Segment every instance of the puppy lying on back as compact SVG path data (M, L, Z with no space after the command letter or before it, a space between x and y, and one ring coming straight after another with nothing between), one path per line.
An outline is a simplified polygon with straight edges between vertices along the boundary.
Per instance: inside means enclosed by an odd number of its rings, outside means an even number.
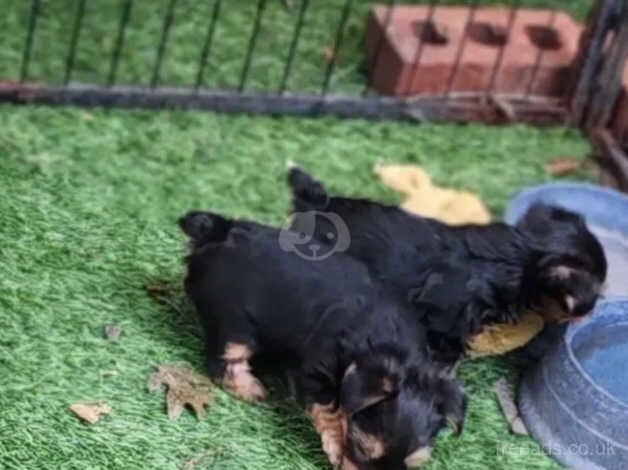
M464 395L457 381L439 376L439 370L427 360L416 339L422 335L421 327L401 307L380 295L365 266L355 259L340 253L315 261L310 261L281 247L286 237L299 235L248 222L230 220L207 212L191 212L180 219L181 229L190 237L191 253L187 258L186 292L195 305L205 329L208 367L211 376L237 397L247 401L262 400L267 393L251 368L250 361L253 356L272 352L298 364L297 390L321 437L323 447L332 465L342 464L347 468L394 470L418 465L428 457L432 438L449 422L460 428L465 410Z
M607 264L601 245L587 228L582 217L560 208L541 205L533 206L515 228L502 223L451 227L435 220L410 214L394 206L388 206L367 200L329 196L322 185L300 169L292 168L287 176L292 190L296 230L302 230L298 221L315 218L306 225L311 237L322 241L331 230L329 213L343 221L351 241L346 252L365 263L373 276L398 296L404 297L410 291L409 302L418 307L421 321L427 327L430 345L438 352L451 358L463 353L470 338L481 332L484 325L515 321L528 309L539 309L549 321L558 321L583 315L592 310L606 276ZM415 286L417 276L424 281ZM455 266L467 266L464 271Z

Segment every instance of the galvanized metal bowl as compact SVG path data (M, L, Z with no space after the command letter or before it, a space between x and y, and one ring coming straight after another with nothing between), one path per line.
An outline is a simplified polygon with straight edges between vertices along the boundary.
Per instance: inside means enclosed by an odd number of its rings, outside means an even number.
M572 183L562 184L558 183L526 189L514 198L505 216L506 222L515 223L533 203L540 202L560 206L584 215L589 227L598 237L604 248L609 265L605 298L598 303L592 315L567 327L552 331L553 335L543 333L538 339L540 344L550 345L541 360L524 375L519 392L519 405L522 416L530 432L548 454L567 466L584 470L628 470L628 296L628 201L628 197L615 191L586 184Z
M529 431L548 454L567 466L583 470L628 470L628 299L616 299L599 302L593 315L578 323L570 325L563 337L538 364L525 375L519 390L519 404L520 412Z

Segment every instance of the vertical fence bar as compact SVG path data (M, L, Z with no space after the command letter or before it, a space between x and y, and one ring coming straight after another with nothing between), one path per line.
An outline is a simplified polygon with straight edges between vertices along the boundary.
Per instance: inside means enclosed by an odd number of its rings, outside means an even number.
M220 14L222 0L215 0L209 25L207 31L204 44L201 53L199 60L199 65L195 85L195 89L197 90L203 85L205 68L208 62L212 46L215 28L217 22Z
M326 96L327 94L339 52L341 46L344 38L345 27L351 12L352 6L352 0L346 0L336 34L335 41L333 47L333 53L331 59L328 63L324 77L323 83L321 89L321 96Z
M155 88L159 82L160 73L163 57L165 53L169 32L174 19L174 9L177 0L169 0L166 15L165 14L163 25L155 63L150 84L151 88Z
M477 9L478 9L479 0L474 0L471 7L465 24L462 41L457 51L453 68L448 80L447 86L443 98L448 99L452 91L453 86L458 73L459 67L465 50L469 32L470 25L473 23Z
M382 32L379 37L376 45L375 52L372 63L368 67L368 74L365 85L362 91L362 96L366 96L371 86L371 77L377 67L385 42L387 33L393 18L393 13L397 0L388 0L386 14L384 21Z
M489 82L485 91L488 94L492 92L496 84L497 77L502 65L505 51L506 48L510 39L510 35L512 31L520 5L519 6L520 1L515 1L513 6L510 9L506 29L506 35L504 43L500 46L491 74Z
M64 84L67 85L71 79L73 70L77 46L80 35L85 9L86 0L79 0L78 6L73 26L69 50L66 59L64 80Z
M113 50L107 82L107 86L112 86L115 84L120 55L124 46L125 34L132 10L133 0L125 0L122 8L115 45Z
M290 74L295 53L296 53L297 48L306 13L309 5L309 0L301 0L300 7L291 42L286 60L282 77L278 91L278 95L282 95L285 91Z
M22 58L20 77L20 81L24 82L28 79L28 75L32 50L37 23L37 21L40 11L40 0L32 0L29 18L27 34Z
M418 38L418 42L413 61L413 66L411 74L406 84L405 91L404 95L410 95L413 83L416 77L417 70L420 63L424 48L425 42L425 36L422 32ZM430 24L432 24L436 9L438 1L436 0L431 0L429 4L429 9L425 21L426 28L428 28Z
M256 45L258 36L260 31L263 14L266 6L267 0L258 0L256 15L252 32L249 42L246 54L244 65L242 70L238 87L238 91L241 93L244 91L246 84L254 50Z
M617 0L595 0L587 21L587 25L580 43L578 79L570 92L571 122L582 126L593 89L594 80L602 61L604 44L609 29L609 25L619 3Z
M539 69L545 52L543 48L538 48L530 79L527 85L525 90L524 97L527 98L531 95L534 84L535 84ZM556 19L557 11L555 6L550 13L546 27L549 28L553 28Z
M609 26L614 33L610 47L606 48L602 66L598 73L594 78L593 89L588 105L584 123L587 129L596 129L608 126L618 101L621 92L623 75L628 55L628 4L618 1L616 15Z

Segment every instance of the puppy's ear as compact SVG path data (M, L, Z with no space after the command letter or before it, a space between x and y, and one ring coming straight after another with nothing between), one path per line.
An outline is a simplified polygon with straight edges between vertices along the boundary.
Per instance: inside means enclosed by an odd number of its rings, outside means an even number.
M354 361L347 369L342 380L340 398L340 404L348 415L352 415L391 397L397 394L398 390L398 378L396 373L392 370L392 363L387 363L359 365Z
M293 202L294 210L298 212L303 212L313 210L325 210L329 202L329 197L323 185L313 177L297 167L291 167L288 172L288 182L293 194Z
M178 223L183 232L195 242L204 242L212 240L218 241L225 238L231 226L231 222L227 219L219 215L208 212L200 211L192 211L179 218Z
M439 395L436 405L439 411L453 431L456 436L462 432L467 405L467 400L461 385L458 380L440 378L437 386Z
M517 228L530 235L539 236L543 237L553 233L560 227L560 231L564 234L573 233L586 227L585 220L580 214L559 207L538 203L531 206L520 220L516 224Z

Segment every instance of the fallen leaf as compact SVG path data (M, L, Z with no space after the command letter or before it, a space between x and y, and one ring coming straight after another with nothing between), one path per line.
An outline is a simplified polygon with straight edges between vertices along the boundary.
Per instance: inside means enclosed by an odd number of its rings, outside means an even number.
M122 332L122 328L120 326L113 324L106 324L104 330L106 339L110 341L117 341L119 338Z
M72 412L82 420L88 423L93 425L99 421L101 415L108 414L112 411L111 407L107 404L93 403L76 403L69 406Z
M177 313L182 313L182 307L176 302L179 285L168 281L160 281L158 280L144 287L147 292L155 302L161 305L165 305L169 307Z
M184 462L180 467L181 470L193 470L199 466L208 467L213 467L212 463L214 463L218 457L222 454L222 450L211 450L209 451L202 452L190 458Z
M527 429L520 415L514 399L514 393L509 383L503 378L495 382L493 386L494 390L503 413L513 433L519 435L528 435Z
M157 367L157 372L150 375L148 386L150 391L160 390L164 385L167 389L166 396L167 412L169 419L176 420L182 413L186 405L190 406L198 417L201 418L205 416L205 407L211 403L211 393L213 385L210 379L188 368L175 365L162 365Z
M154 300L158 302L162 301L164 297L170 297L174 295L175 291L175 286L173 282L157 280L145 286L145 289L148 293Z
M554 176L559 176L571 173L581 168L583 162L577 159L573 158L563 158L554 160L545 165L545 171L550 174Z
M327 63L331 63L337 60L337 51L334 47L330 46L326 46L322 51L323 57Z

